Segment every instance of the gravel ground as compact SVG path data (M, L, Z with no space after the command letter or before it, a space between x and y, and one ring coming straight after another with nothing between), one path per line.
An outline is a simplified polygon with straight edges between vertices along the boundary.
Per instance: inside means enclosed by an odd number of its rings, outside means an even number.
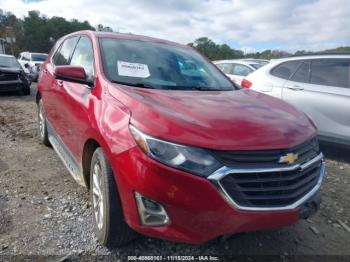
M87 191L75 183L52 149L39 144L36 135L35 85L32 85L32 96L25 97L8 94L0 96L0 260L28 258L36 259L43 258L61 261L71 258L126 261L128 255L136 256L141 255L210 255L223 260L229 260L229 256L239 256L251 262L256 255L274 255L277 260L289 261L293 260L306 261L301 258L312 258L304 255L323 255L313 260L327 259L323 261L335 260L342 261L350 259L350 195L349 191L350 179L350 151L330 148L326 147L327 161L327 175L322 189L323 199L321 210L309 220L303 220L292 226L279 229L233 236L225 241L214 240L202 245L187 245L141 236L131 244L125 247L112 250L108 250L98 244L92 230L92 214Z

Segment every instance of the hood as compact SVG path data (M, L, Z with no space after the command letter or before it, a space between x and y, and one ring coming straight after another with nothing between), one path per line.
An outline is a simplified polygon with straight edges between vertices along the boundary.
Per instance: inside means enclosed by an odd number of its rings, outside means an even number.
M148 134L161 139L177 143L212 149L225 150L254 150L283 149L292 147L305 141L316 134L316 129L306 115L283 101L257 92L245 89L234 91L182 91L156 90L114 85L108 86L111 94L131 110L131 123L141 130Z

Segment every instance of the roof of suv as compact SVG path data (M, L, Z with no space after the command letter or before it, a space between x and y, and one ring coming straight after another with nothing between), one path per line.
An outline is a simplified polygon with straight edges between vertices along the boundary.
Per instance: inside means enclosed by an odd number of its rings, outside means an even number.
M130 33L125 33L107 32L93 31L89 30L85 30L83 31L78 31L71 34L70 35L82 34L86 34L99 38L108 38L121 39L139 41L152 42L161 43L178 46L185 47L187 46L185 45L170 41L157 38L150 37L141 35L137 35Z
M314 54L298 56L293 56L284 58L272 59L271 62L278 62L296 60L313 59L332 58L345 58L350 59L350 52L349 54L339 53L329 54L329 53L327 54L318 54L316 55Z

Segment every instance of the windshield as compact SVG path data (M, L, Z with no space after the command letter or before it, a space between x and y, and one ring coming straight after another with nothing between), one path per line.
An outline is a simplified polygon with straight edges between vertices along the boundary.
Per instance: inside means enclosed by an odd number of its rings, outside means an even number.
M14 68L18 69L21 68L19 63L17 61L15 57L7 56L0 56L0 67Z
M46 54L31 54L31 60L34 61L45 61L47 59L48 55Z
M183 90L207 90L211 91L218 90L231 90L235 89L234 85L227 79L212 65L196 52L189 48L175 46L159 43L129 40L101 38L100 43L104 70L108 78L113 82L139 87L160 89Z

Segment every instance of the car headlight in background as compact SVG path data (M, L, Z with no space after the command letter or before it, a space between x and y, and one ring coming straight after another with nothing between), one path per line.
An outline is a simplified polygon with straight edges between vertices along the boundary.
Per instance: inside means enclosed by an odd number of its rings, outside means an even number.
M130 125L130 130L140 148L149 156L154 159L162 163L175 168L179 169L204 177L208 176L222 166L219 162L204 149L176 144L158 139L145 134L132 125Z

